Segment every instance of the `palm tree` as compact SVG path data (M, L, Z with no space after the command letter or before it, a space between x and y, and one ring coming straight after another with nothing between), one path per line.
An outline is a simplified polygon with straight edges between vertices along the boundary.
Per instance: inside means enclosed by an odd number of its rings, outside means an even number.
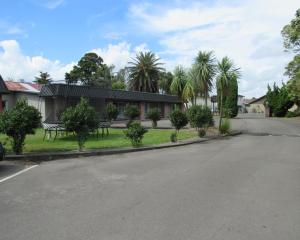
M196 96L195 93L195 89L194 82L190 79L188 79L183 90L183 97L187 103L190 100L193 106L195 103Z
M186 99L183 93L184 93L184 89L186 85L187 81L187 75L183 67L182 66L178 66L176 67L175 67L173 80L170 87L171 93L176 95L185 103L186 103Z
M170 94L171 92L170 87L173 80L173 74L170 72L162 72L159 79L158 84L160 91L161 92L165 94Z
M158 62L160 59L156 57L154 53L150 52L141 52L136 55L136 59L133 59L133 62L129 62L130 65L129 70L129 86L131 90L137 91L152 92L156 93L159 89L158 86L158 82L160 74L164 69L161 67L162 63Z
M219 95L220 93L219 100L220 117L219 124L219 130L220 128L222 123L223 111L223 100L224 96L226 96L229 83L231 81L235 80L240 77L240 73L238 68L235 68L233 61L226 56L219 62L217 66L218 70L217 81L217 88Z
M35 77L35 81L34 82L38 84L46 84L51 82L52 80L52 78L51 78L49 73L47 72L41 72L40 70L40 75L37 77Z
M214 76L216 75L216 66L215 61L216 61L212 51L206 52L201 50L195 60L195 67L197 70L200 92L202 92L205 99L205 104L207 107L207 101L209 93L212 89Z
M197 70L194 65L193 65L191 69L189 71L187 76L187 80L185 86L183 90L183 98L191 101L192 105L194 105L196 104L196 100L199 93L198 77Z

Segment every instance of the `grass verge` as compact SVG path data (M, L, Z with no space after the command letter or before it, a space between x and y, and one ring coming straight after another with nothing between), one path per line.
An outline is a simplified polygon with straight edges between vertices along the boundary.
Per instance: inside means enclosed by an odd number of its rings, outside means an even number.
M47 140L43 141L44 132L43 129L38 129L35 135L27 135L24 148L24 153L32 153L58 151L66 151L77 150L78 148L77 142L75 136L70 135L68 136L58 136L55 141L51 140ZM85 149L96 149L119 148L130 147L131 145L130 141L124 137L123 129L109 129L110 134L101 138L101 133L98 140L96 135L90 135L85 145ZM170 142L170 134L175 131L171 129L149 129L148 133L145 134L143 140L143 146L147 146L156 145L164 143ZM193 130L181 130L178 136L178 140L184 140L192 138L197 137L197 132ZM10 140L4 135L0 133L0 142L4 143L8 154L11 153L11 147Z

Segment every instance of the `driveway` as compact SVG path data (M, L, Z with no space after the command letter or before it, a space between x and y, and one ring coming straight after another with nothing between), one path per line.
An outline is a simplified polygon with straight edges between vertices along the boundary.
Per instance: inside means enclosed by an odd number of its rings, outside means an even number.
M249 119L244 117L236 120L235 127L246 126L248 134L208 143L175 148L111 156L74 159L46 162L33 169L0 184L0 239L11 240L27 239L34 240L66 239L75 240L128 240L158 239L171 240L185 240L189 239L202 240L300 240L300 165L299 150L300 138L294 135L299 132L299 127L281 121L266 119ZM254 134L258 129L273 133L288 131L291 135L270 134L258 136ZM285 128L280 130L277 124Z
M282 118L266 118L260 114L240 114L238 117L231 120L232 126L233 129L242 131L244 133L256 135L279 135L300 136L300 121L292 119Z

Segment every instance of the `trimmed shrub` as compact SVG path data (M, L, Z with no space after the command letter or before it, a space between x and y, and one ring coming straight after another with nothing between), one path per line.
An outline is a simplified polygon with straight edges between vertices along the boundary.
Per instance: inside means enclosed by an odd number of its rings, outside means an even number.
M177 132L188 124L188 120L186 114L179 109L177 108L171 112L169 118L172 124L175 128Z
M75 132L76 135L79 148L79 151L83 151L82 150L90 132L94 131L98 128L99 122L99 118L97 113L94 108L90 106L87 100L81 97L81 101L76 106L67 108L63 113L61 119L67 131Z
M149 118L152 122L152 127L155 128L157 127L157 121L161 120L160 119L160 110L157 108L153 108L149 110L147 114L147 118Z
M211 111L207 106L195 105L191 107L190 107L187 112L187 116L191 126L198 129L201 128L203 128L207 126L211 126L214 124L213 120L213 116Z
M126 138L130 139L132 145L136 147L141 145L144 134L148 132L148 131L145 127L141 126L141 123L137 121L134 121L129 125L127 130L124 130L124 135L125 133Z
M117 119L119 112L116 106L112 103L108 103L105 109L105 115L108 121L111 123L112 121Z
M133 120L139 117L140 116L140 112L138 106L134 105L127 104L125 107L124 112L124 114L129 120L127 124L127 127L129 127L129 126Z
M230 120L228 119L222 119L221 126L219 128L220 133L223 134L229 134L230 132L231 127Z
M25 100L21 100L16 103L16 105L11 109L3 112L0 116L0 132L5 134L12 139L11 143L12 145L12 149L15 154L21 154L23 150L25 139L27 134L35 134L35 129L39 127L41 123L41 115L39 111L35 108L33 106L29 106Z

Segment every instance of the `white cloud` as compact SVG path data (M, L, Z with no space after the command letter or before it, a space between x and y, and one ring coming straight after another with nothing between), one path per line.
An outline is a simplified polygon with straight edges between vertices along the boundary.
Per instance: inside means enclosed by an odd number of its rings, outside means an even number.
M129 61L131 61L131 58L134 58L137 52L144 51L148 51L147 46L148 45L144 44L139 45L134 48L132 48L130 44L126 42L122 42L114 45L113 44L109 44L106 48L102 48L92 49L91 52L95 52L96 53L103 58L104 62L109 65L114 65L116 71L126 66Z
M240 93L249 97L254 96L258 96L265 93L267 84L275 82L280 83L284 77L283 76L284 67L291 57L283 51L282 38L280 34L282 27L292 19L299 4L293 0L244 0L233 4L228 1L218 1L213 4L205 5L201 3L194 2L186 5L160 6L148 3L144 4L132 5L130 8L130 15L137 26L140 26L140 30L152 33L157 36L162 49L160 54L167 63L167 68L171 69L176 65L181 64L186 66L190 65L199 50L214 50L217 57L220 58L227 55L233 59L238 66L242 68L243 77L240 81Z
M67 64L63 64L57 60L53 61L43 57L44 56L27 56L23 54L21 50L18 42L14 40L7 40L3 41L0 41L0 73L4 79L11 78L16 80L20 79L24 79L27 81L33 81L34 77L38 75L39 71L47 71L51 76L55 80L60 80L64 79L64 74L71 69L74 63Z
M79 59L74 62L64 64L57 60L52 61L42 56L27 56L22 53L19 43L15 40L6 40L4 41L0 41L0 73L4 79L11 78L16 80L20 79L24 79L27 81L33 81L35 76L39 75L39 71L48 72L54 80L63 80L66 72L69 72ZM142 44L132 48L131 45L126 42L122 42L115 45L111 44L104 48L93 49L86 52L94 52L101 56L106 64L115 66L116 71L126 66L131 59L135 57L136 53L140 51L148 51L146 44Z
M6 21L0 19L0 33L4 34L15 35L23 34L25 33L23 29L19 26L17 24L13 24L9 23Z

